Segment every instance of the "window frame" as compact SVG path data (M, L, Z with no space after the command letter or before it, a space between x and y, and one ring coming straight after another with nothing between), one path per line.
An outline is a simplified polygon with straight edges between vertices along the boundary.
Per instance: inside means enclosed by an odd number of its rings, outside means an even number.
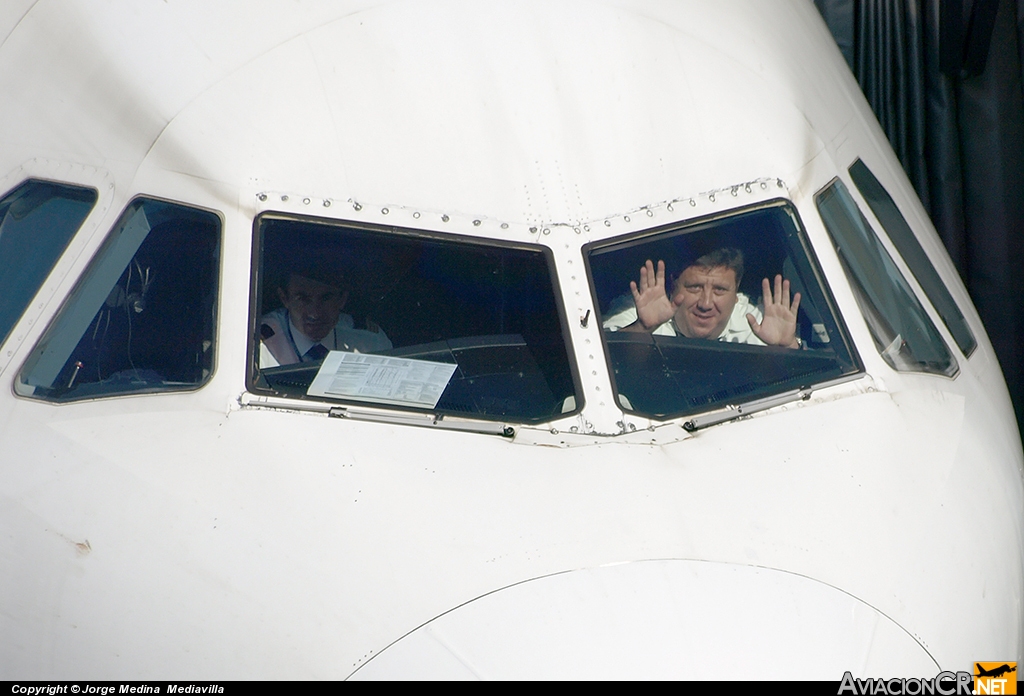
M221 314L224 288L224 256L226 236L225 217L221 211L194 203L143 193L137 193L125 203L74 281L70 290L65 294L56 310L16 371L11 385L12 393L17 397L56 406L72 406L78 404L122 398L184 394L197 392L211 383L218 371ZM165 389L141 390L90 395L75 399L51 399L32 394L21 393L17 390L23 374L36 353L41 342L48 337L71 303L75 301L99 259L115 241L113 233L127 221L125 215L140 200L180 207L215 216L218 225L214 280L216 284L216 292L212 305L212 340L209 373L200 381L190 385ZM144 244L152 228L139 245ZM139 252L137 247L131 259Z
M291 213L279 210L269 209L260 212L253 218L250 263L249 306L245 385L246 391L255 396L282 399L297 404L321 404L331 406L362 408L403 413L434 414L443 418L453 418L492 422L503 422L534 426L578 416L586 406L586 396L579 370L554 253L550 247L540 243L477 237L469 235L416 228L360 222L348 219ZM261 222L268 218L300 224L312 224L437 243L492 249L507 249L541 253L546 267L573 390L574 408L537 421L520 418L488 418L485 414L448 412L443 410L368 401L327 398L305 395L283 394L256 384L260 374L259 327L264 311L262 306L263 282L271 279L263 277L261 249Z
M865 205L873 217L873 211L862 198L856 184L851 181L846 181L842 175L837 175L815 191L812 198L827 238L836 256L843 275L850 287L851 293L877 354L887 368L898 374L913 374L955 380L961 372L957 356L943 332L946 327L903 259L884 230L880 233L865 211ZM923 317L949 356L953 369L951 374L925 369L900 369L890 364L883 354L883 349L877 345L875 332L867 313L861 307L860 295L863 291L859 282L852 278L845 259L837 247L837 242L821 214L819 199L839 182L842 186L867 230L892 264L913 300L917 302ZM886 323L890 322L890 317L882 316Z
M861 158L857 158L847 169L850 178L854 185L850 190L858 194L917 284L921 292L933 309L952 340L965 358L969 359L977 349L978 340L964 313L926 251L921 244L909 223L890 193ZM857 166L870 177L866 184L877 186L884 199L879 204L890 205L895 216L891 220L897 234L886 223L881 211L872 204L872 199L858 180ZM965 347L941 307L925 285L938 282L939 286L936 290L943 302L959 316L959 322L966 331L969 345Z
M0 346L4 346L14 334L17 327L22 321L47 282L89 219L95 212L100 202L99 190L95 185L75 183L41 177L27 176L9 188L0 196L0 201L10 197L14 192L30 183L34 183L76 189L81 192L92 192L93 199L86 213L76 227L71 231L63 245L53 256L48 268L24 303L14 316L9 329L5 334L0 334Z
M852 369L844 375L810 383L809 388L819 389L859 378L867 372L847 323L836 300L795 203L786 197L774 197L769 199L692 218L686 218L642 230L586 243L581 249L594 307L600 312L601 305L590 257L592 252L619 245L640 245L646 240L652 241L673 232L683 234L686 228L699 227L742 215L772 208L779 208L792 222L799 245L799 251L804 254L811 276L807 281L815 280L821 293L822 309L831 313L838 335L830 338L840 341L849 356ZM615 407L624 413L657 421L685 419L735 406L733 402L724 399L701 407L661 416L623 407L620 400L620 394L605 329L601 330L601 339L605 362L614 396ZM776 390L741 403L770 400L792 388Z

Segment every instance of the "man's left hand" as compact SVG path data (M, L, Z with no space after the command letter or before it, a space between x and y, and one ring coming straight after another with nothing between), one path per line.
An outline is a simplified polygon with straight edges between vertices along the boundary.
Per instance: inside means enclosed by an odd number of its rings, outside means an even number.
M801 296L799 292L795 294L790 303L790 281L783 279L781 275L776 275L774 282L774 294L767 278L762 279L762 295L764 306L764 316L759 325L753 313L745 315L754 334L767 345L785 346L798 349L800 345L796 337L797 315Z

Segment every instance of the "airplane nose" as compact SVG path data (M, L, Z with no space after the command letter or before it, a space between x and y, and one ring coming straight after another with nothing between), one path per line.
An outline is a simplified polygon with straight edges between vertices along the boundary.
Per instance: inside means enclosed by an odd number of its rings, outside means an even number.
M643 679L762 680L794 677L838 682L848 670L858 677L901 674L929 677L940 671L938 665L909 632L870 606L843 591L803 576L765 568L689 560L656 560L571 571L530 580L488 594L441 615L392 644L351 675L352 679Z

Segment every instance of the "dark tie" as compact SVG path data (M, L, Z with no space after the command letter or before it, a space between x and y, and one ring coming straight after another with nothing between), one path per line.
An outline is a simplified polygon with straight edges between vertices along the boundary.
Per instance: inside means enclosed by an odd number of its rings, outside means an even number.
M330 351L327 348L321 344L317 343L310 348L303 356L303 361L319 361L324 359Z

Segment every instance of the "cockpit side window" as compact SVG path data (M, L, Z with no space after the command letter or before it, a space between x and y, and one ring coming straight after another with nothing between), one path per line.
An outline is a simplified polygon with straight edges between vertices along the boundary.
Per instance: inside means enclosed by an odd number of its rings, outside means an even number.
M964 355L969 357L977 346L977 342L962 313L904 217L889 194L865 164L858 158L848 170L855 184L936 310Z
M660 419L687 415L725 406L735 406L841 378L858 372L860 368L791 205L781 201L719 216L589 245L584 249L604 330L603 334L619 404L624 410Z
M14 387L18 394L58 402L136 393L195 389L207 381L213 368L213 362L222 221L214 213L163 201L139 197L128 206L71 295L26 362Z
M28 180L7 194L0 202L0 267L4 268L0 276L0 344L4 343L18 320L97 201L96 191L88 188L37 180Z
M396 229L376 229L328 220L298 220L267 213L257 220L257 301L253 314L253 366L248 387L255 392L302 399L369 405L488 420L539 422L576 410L576 383L563 330L564 322L555 291L553 260L548 250L537 246L488 242Z
M956 361L897 266L868 223L843 183L837 179L816 195L816 202L823 221L835 247L877 348L883 359L895 370L933 373L951 377L956 375L958 368Z

